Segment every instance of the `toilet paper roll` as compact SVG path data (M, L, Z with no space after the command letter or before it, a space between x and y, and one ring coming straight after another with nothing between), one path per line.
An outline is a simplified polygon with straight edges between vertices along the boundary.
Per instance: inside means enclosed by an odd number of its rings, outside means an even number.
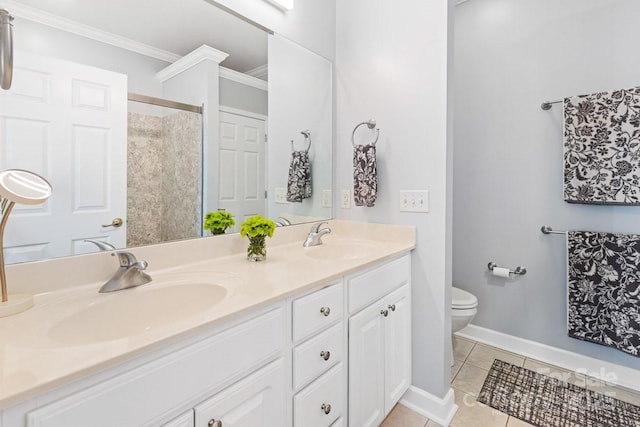
M509 270L508 268L498 267L494 267L492 271L493 273L493 275L500 277L509 278L510 276Z

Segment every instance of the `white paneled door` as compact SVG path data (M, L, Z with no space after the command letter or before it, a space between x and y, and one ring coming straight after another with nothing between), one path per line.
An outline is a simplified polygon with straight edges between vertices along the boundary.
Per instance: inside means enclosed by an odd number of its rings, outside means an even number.
M0 92L0 169L18 168L34 171L49 180L53 187L53 194L45 204L36 206L15 205L5 233L5 246L7 262L22 262L96 251L96 247L83 241L86 237L106 241L118 247L126 247L127 77L121 74L47 57L16 51L12 89ZM113 222L116 217L124 220L120 227L102 227Z
M240 114L220 111L219 122L219 195L218 208L231 213L236 221L236 232L240 223L250 216L257 215L264 216L266 211L265 198L266 185L265 180L265 121Z

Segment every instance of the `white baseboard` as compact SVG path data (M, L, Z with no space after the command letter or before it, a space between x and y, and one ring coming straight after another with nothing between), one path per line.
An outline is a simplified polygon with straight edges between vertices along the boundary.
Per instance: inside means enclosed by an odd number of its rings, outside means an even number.
M600 360L565 350L517 337L474 325L470 325L454 334L456 335L528 357L572 371L588 375L595 378L619 385L626 388L640 391L640 370L635 369Z
M400 401L401 404L418 413L443 426L448 426L459 407L454 402L454 391L450 388L445 397L441 399L415 386L410 387Z

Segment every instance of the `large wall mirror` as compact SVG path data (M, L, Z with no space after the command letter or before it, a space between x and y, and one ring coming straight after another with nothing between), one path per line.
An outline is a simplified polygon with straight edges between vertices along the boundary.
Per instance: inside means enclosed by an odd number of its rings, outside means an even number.
M202 218L207 212L225 210L233 214L237 225L227 232L235 232L246 217L260 213L282 226L332 217L332 65L328 60L278 35L271 34L203 0L118 0L107 2L92 0L68 0L57 2L0 0L0 5L14 15L15 64L12 89L0 92L0 170L14 168L31 170L49 179L55 191L43 206L16 206L5 235L5 254L8 263L31 261L98 251L101 242L121 248L206 236ZM306 151L308 166L291 160Z

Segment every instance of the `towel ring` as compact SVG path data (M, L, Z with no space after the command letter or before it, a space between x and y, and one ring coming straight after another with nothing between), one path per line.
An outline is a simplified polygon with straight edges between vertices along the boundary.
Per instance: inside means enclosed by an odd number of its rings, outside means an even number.
M304 135L305 139L305 142L307 142L307 147L305 151L308 152L310 148L311 144L310 130L305 130L305 131L301 131L301 134ZM294 146L294 140L291 140L291 148L292 152L295 151Z
M353 147L355 148L357 144L355 143L354 136L356 131L359 127L363 125L367 125L368 128L372 130L376 127L376 121L372 119L368 120L369 121L359 123L354 129L351 136L352 142ZM376 129L376 137L374 141L370 144L375 146L378 140L380 131L379 129Z

